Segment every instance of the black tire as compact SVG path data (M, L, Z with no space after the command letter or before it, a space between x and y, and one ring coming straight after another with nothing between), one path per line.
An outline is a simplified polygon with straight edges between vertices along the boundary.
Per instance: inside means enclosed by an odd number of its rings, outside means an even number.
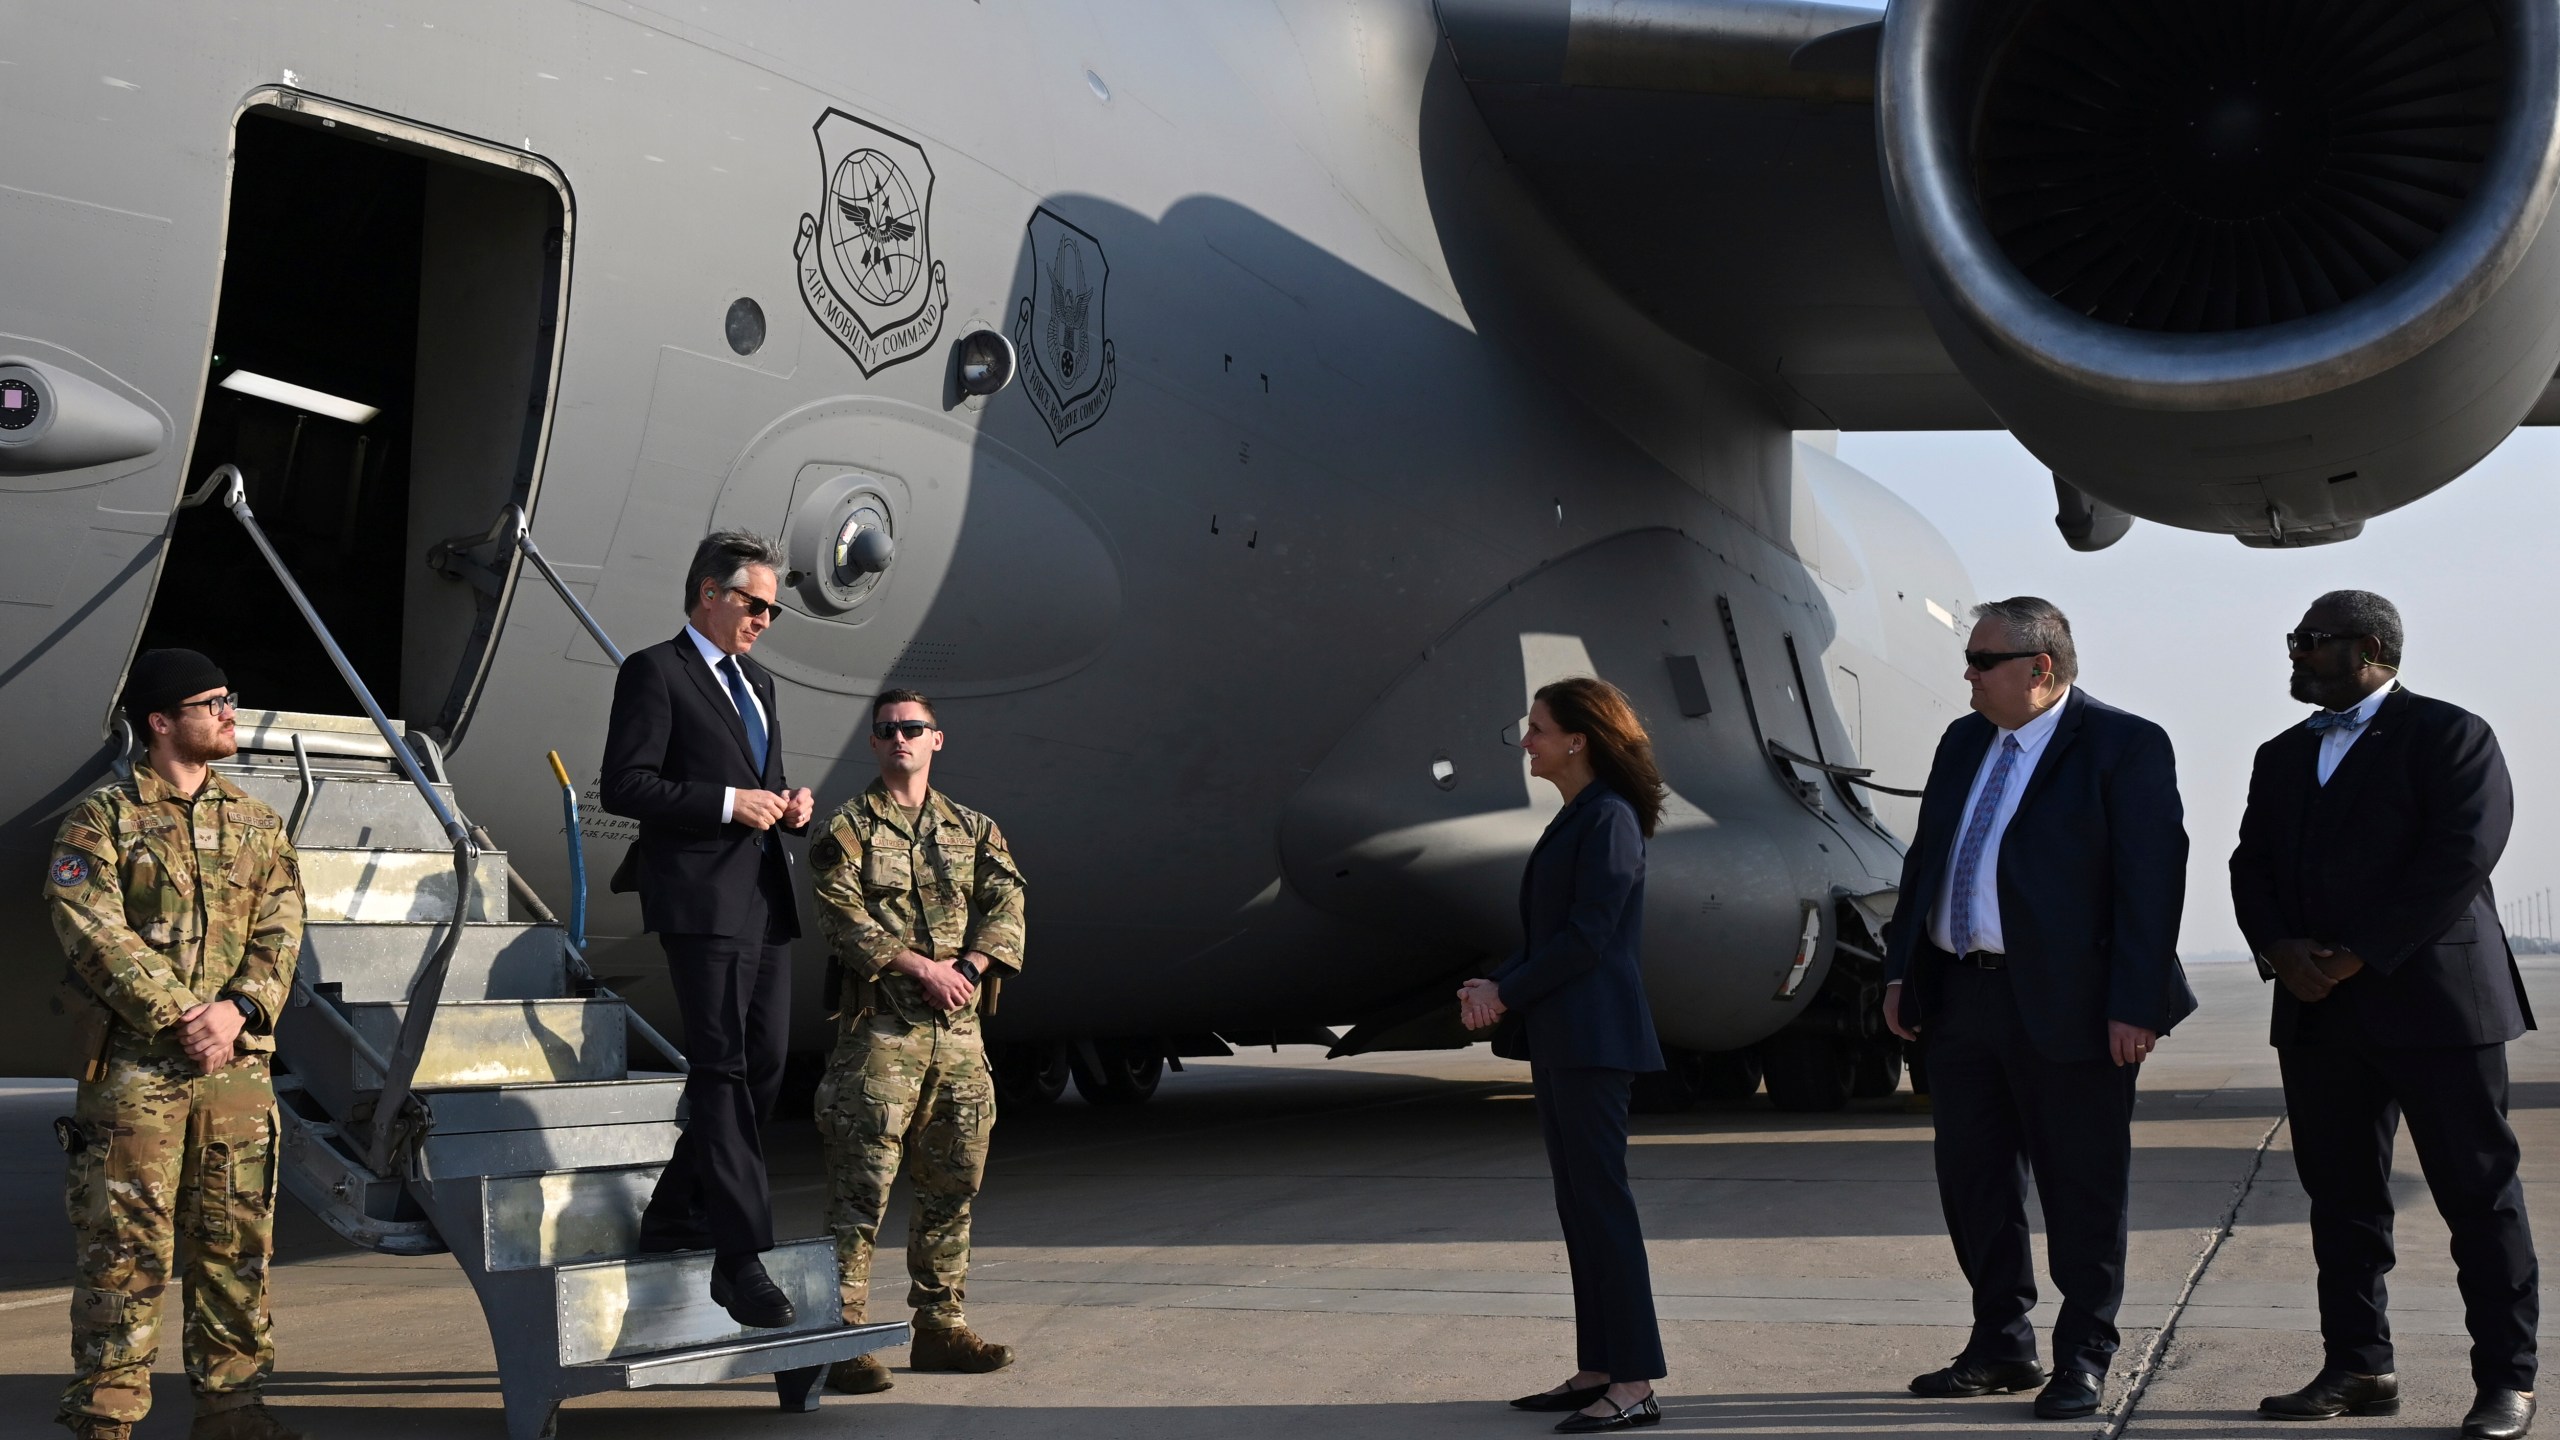
M1060 1099L1070 1080L1069 1046L1059 1041L1018 1042L996 1048L991 1056L1000 1107L1019 1110L1044 1108Z
M1836 1111L1846 1106L1855 1076L1856 1054L1847 1041L1835 1035L1785 1031L1763 1042L1759 1049L1765 1083L1774 1106L1779 1110L1800 1113Z
M1702 1095L1703 1059L1699 1052L1663 1045L1662 1052L1666 1067L1664 1071L1638 1074L1634 1077L1630 1098L1630 1111L1640 1114L1667 1114L1684 1112L1694 1107Z
M1750 1051L1708 1053L1701 1056L1701 1098L1710 1102L1737 1102L1747 1100L1757 1093L1762 1084L1762 1065L1757 1055Z
M1153 1096L1164 1073L1164 1058L1159 1044L1151 1039L1081 1042L1069 1046L1069 1069L1079 1095L1090 1105L1105 1106L1142 1104Z
M1850 1096L1856 1099L1875 1099L1893 1095L1900 1088L1904 1067L1903 1044L1897 1037L1887 1035L1870 1039L1863 1047L1858 1058Z

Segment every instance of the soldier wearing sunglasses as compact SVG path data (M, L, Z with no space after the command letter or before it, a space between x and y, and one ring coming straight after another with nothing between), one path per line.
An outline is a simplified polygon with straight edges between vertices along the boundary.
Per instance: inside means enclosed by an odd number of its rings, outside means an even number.
M891 689L874 699L870 743L881 769L878 780L831 815L810 850L819 919L836 963L839 1037L816 1095L816 1113L829 1174L829 1224L837 1243L843 1319L864 1322L873 1249L892 1183L903 1168L912 1191L908 1262L915 1335L909 1363L917 1369L985 1373L1012 1363L1011 1347L988 1342L968 1328L962 1304L970 1246L970 1209L981 1182L995 1110L995 1092L980 1033L980 1015L993 1012L1001 978L1021 968L1025 881L995 823L931 786L931 765L945 740L928 699L910 690ZM827 1384L845 1394L889 1389L889 1372L865 1355L832 1366Z

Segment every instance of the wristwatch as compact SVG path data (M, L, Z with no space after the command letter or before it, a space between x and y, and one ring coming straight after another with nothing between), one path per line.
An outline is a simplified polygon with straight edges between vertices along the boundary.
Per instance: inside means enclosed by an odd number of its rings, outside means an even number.
M262 1013L255 1002L242 995L234 994L223 997L240 1010L247 1025L254 1027L259 1021Z
M981 972L975 963L964 956L954 962L953 968L965 978L974 987L980 983Z

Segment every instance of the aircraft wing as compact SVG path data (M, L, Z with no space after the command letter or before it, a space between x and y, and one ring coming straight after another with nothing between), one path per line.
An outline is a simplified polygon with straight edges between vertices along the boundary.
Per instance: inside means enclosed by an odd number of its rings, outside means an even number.
M1564 230L1624 293L1688 343L1760 382L1769 402L1798 429L1999 429L2001 424L1940 343L1896 254L1879 169L1873 92L1880 14L1868 8L1782 0L1438 0L1438 12L1458 69L1497 144Z

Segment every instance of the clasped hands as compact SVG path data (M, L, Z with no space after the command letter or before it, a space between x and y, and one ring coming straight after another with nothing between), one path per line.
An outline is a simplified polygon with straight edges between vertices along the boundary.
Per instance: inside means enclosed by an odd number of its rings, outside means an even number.
M808 825L814 814L814 794L806 787L794 791L782 792L747 789L737 789L732 804L732 819L757 831L770 830L778 824L784 829L797 830Z
M1468 981L1456 992L1460 1006L1462 1026L1470 1031L1493 1027L1506 1012L1507 1008L1500 995L1498 983L1480 978Z
M2286 939L2271 945L2265 956L2277 979L2300 1001L2313 1004L2327 997L2338 985L2364 969L2363 959L2345 946L2325 945L2311 939Z
M924 992L926 999L938 1009L947 1012L956 1010L969 1002L978 987L955 968L956 961L940 961L911 950L902 950L886 967L914 979ZM976 965L983 977L993 963L984 954L970 950L961 956Z
M237 1038L246 1025L246 1016L227 997L211 1002L199 1003L185 1010L173 1027L185 1054L203 1072L209 1074L230 1063L235 1054Z

